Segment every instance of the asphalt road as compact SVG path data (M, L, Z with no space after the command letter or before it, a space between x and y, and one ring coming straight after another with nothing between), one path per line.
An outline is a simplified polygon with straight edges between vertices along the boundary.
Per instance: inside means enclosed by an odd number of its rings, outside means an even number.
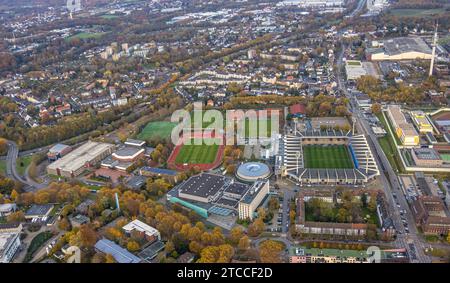
M34 181L30 178L24 179L17 171L16 164L19 153L19 150L16 143L12 141L8 141L8 151L6 159L7 166L6 167L6 173L7 177L23 184L24 186L24 190L29 191L33 191L45 187L45 184L40 184Z
M339 87L350 101L350 109L357 121L358 130L366 135L369 144L376 160L378 166L381 172L379 179L383 185L383 189L388 201L389 210L395 226L396 230L400 232L397 236L395 245L400 248L406 248L411 258L411 262L420 262L427 263L432 261L423 251L426 245L420 237L408 204L404 196L401 192L397 174L393 169L382 149L377 138L373 133L362 113L359 108L355 106L351 95L345 86L341 73L343 65L343 57L345 48L344 47L339 55L337 64L338 68L337 78ZM402 222L400 214L400 210L407 210L405 215L409 232L406 234L405 227ZM397 197L395 200L392 193L395 193ZM385 169L384 173L382 168Z

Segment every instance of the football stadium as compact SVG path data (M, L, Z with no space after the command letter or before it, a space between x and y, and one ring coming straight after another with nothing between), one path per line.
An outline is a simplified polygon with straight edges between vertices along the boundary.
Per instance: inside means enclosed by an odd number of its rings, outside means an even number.
M351 131L345 132L338 130L309 130L304 131L291 134L285 136L282 145L281 164L281 174L294 180L302 185L306 184L329 185L360 185L365 183L379 175L379 171L370 148L364 135L352 135Z

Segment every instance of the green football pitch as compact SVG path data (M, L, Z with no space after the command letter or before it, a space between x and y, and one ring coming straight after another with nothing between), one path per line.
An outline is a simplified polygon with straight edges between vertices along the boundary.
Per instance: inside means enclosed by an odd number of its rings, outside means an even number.
M171 134L172 130L176 125L175 123L163 121L159 121L157 122L152 122L148 123L144 129L138 134L137 138L140 139L146 140L150 138L156 137L165 138L169 138Z
M202 145L194 145L194 139L190 139L190 144L186 144L181 147L180 151L176 157L175 162L177 164L206 164L213 163L216 158L219 146L218 144L207 145L204 140Z
M354 168L354 166L348 147L343 145L308 145L303 147L303 150L305 165L306 168L330 168L345 169Z

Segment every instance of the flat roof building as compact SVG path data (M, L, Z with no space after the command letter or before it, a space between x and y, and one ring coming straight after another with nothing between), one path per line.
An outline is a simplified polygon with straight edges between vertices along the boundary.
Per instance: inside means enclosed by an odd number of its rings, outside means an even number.
M72 150L72 147L67 145L61 144L57 144L50 148L47 154L49 161L54 161L64 156Z
M269 184L268 180L255 182L252 186L242 183L236 182L234 179L220 175L206 173L202 173L188 179L168 192L167 197L168 201L174 203L178 203L195 211L202 216L206 218L211 214L226 216L238 212L239 218L244 219L252 219L254 210L259 206L264 198L269 192Z
M411 111L410 113L413 121L420 133L433 133L433 127L430 122L427 118L425 113L422 111Z
M135 161L144 155L145 151L145 149L141 147L127 146L119 148L116 152L115 151L112 155L113 159L122 162L133 162Z
M420 140L419 135L414 126L409 123L402 112L400 106L396 105L389 105L387 110L388 116L394 128L393 129L404 146L415 146L419 144Z
M269 182L263 181L258 181L253 184L247 191L240 201L238 207L239 219L248 219L253 220L254 216L254 213L263 200L269 193Z
M31 208L26 211L25 215L25 219L41 218L49 216L50 212L53 210L54 206L53 204L47 204L41 205L34 204Z
M0 233L0 263L10 263L19 248L21 244L20 237L20 232L18 233L12 232L14 233Z
M432 56L432 50L428 45L422 38L418 37L401 37L397 38L389 39L383 42L383 47L379 48L372 49L368 49L368 59L373 61L394 60L411 60L420 59L431 60Z
M72 178L79 176L85 169L85 168L93 166L112 153L114 149L114 145L111 144L88 141L88 142L79 147L68 154L62 158L49 165L47 169L48 174Z
M352 60L347 60L345 65L346 75L348 80L354 80L358 79L363 76L365 76L368 74L361 62L362 61Z
M411 155L413 159L413 160L417 166L432 167L437 167L442 166L443 162L443 161L438 152L435 150L431 148L415 148L411 149Z
M148 241L153 242L157 240L161 240L161 236L159 231L156 229L139 220L136 219L122 227L122 229L126 232L124 233L130 234L135 231L142 234Z
M141 259L113 242L109 240L105 239L101 239L95 244L95 248L96 250L105 254L109 254L114 257L115 260L119 263L140 263Z

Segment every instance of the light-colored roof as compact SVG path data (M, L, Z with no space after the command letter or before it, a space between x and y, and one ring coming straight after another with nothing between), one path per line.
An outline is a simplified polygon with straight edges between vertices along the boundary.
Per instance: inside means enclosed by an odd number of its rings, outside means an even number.
M79 147L68 154L62 158L49 165L48 168L55 170L59 168L60 169L65 171L72 172L77 170L93 160L100 155L106 151L114 147L115 146L111 144L88 141L88 142Z
M61 144L57 144L55 145L51 148L49 150L50 153L59 153L66 149L66 148L70 148L69 147L68 145Z
M109 240L105 239L101 239L103 240L99 240L95 245L95 248L103 253L112 255L118 263L139 263L141 260L136 256L132 254L125 249L119 246L113 242Z
M148 235L151 236L155 235L159 235L159 231L156 229L137 219L133 221L122 227L125 231L131 231L136 230L140 232L144 232Z

